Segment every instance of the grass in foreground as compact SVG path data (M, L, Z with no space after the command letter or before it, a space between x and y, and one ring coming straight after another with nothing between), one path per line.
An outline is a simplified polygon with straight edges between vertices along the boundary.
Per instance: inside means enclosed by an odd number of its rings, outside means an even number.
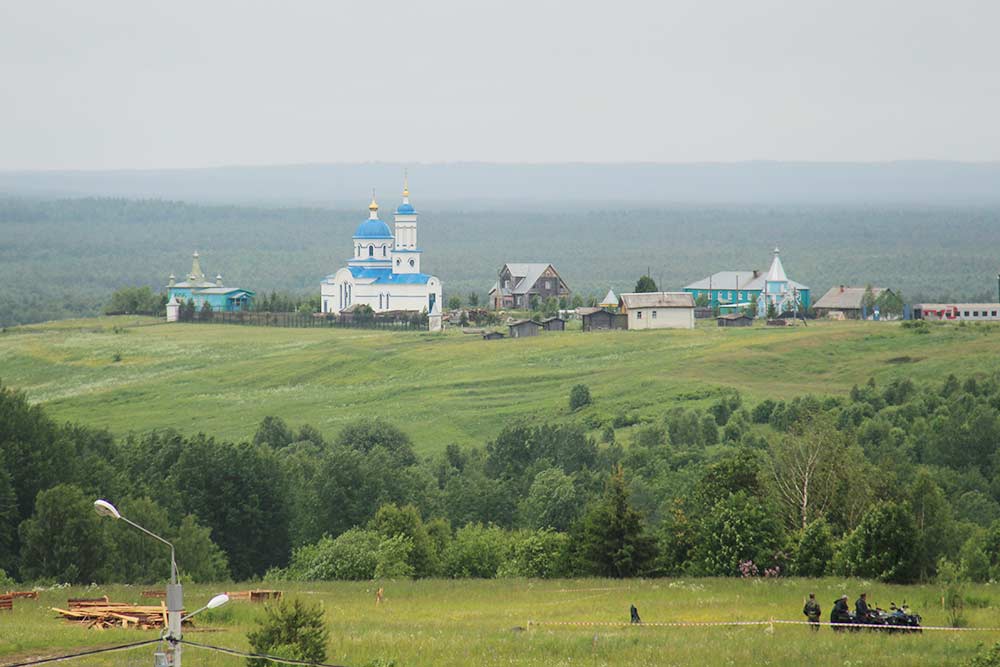
M907 600L928 625L947 625L947 617L940 604L940 590L934 586L893 586L841 579L803 580L618 580L403 581L282 585L287 594L323 603L331 633L327 662L349 665L447 666L454 665L703 665L766 664L791 667L805 664L958 665L977 651L977 645L1000 641L1000 630L973 632L928 632L910 637L867 632L836 634L824 627L817 635L801 626L688 628L531 625L528 621L627 621L629 605L636 604L645 622L734 620L799 619L805 594L815 591L826 615L833 599L846 592L853 600L863 588L880 605ZM84 646L106 646L156 637L156 632L129 630L92 631L62 622L48 607L64 605L67 597L108 593L113 600L138 601L139 586L44 591L38 601L17 601L15 611L0 619L0 666L31 656L65 654ZM190 641L246 650L246 635L262 614L259 606L235 602L199 617L197 627L185 632ZM984 585L969 587L966 615L970 626L1000 626L1000 590ZM73 663L92 666L147 664L153 651L144 647L129 653L88 658ZM237 658L188 647L185 664L232 667L244 664ZM198 607L221 589L246 587L230 585L185 587L188 608ZM376 608L373 595L380 584L386 588L386 602Z

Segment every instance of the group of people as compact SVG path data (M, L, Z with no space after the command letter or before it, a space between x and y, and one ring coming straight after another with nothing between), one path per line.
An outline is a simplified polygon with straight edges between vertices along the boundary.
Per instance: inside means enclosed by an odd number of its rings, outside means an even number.
M852 619L848 605L848 596L844 595L834 602L830 615L830 624L851 623L856 620L863 620L868 618L870 611L867 602L867 594L862 592L855 604L855 615ZM808 599L804 605L803 612L814 631L818 631L821 614L821 608L815 597L815 593L810 593Z

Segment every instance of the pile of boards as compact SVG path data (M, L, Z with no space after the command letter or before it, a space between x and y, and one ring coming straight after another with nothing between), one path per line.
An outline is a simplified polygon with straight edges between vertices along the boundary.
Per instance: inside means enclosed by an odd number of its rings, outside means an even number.
M228 592L226 593L232 602L242 600L257 603L265 602L272 599L278 599L282 597L282 591L274 590L269 590L257 589L248 591Z
M37 599L38 595L37 591L9 591L5 594L0 594L0 610L4 610L11 611L13 608L13 600L21 598L22 599Z
M158 606L111 602L107 596L97 598L68 599L68 609L52 608L68 621L96 629L117 628L160 629L165 627L167 622L166 606L162 603Z

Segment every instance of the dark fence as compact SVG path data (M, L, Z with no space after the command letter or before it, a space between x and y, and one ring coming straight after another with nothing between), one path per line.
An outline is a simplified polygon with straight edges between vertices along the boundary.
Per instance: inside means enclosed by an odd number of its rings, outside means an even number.
M229 312L195 313L193 317L179 320L184 322L214 324L230 324L252 326L265 326L289 328L334 328L379 329L402 331L427 331L427 322L396 318L391 319L375 317L371 318L357 318L346 315L331 315L292 313L275 313L247 311Z

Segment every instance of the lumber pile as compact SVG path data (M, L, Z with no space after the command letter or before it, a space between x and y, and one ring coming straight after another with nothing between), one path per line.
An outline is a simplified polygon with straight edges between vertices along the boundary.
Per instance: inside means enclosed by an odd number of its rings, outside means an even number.
M51 608L69 622L80 624L89 628L102 629L115 627L141 629L160 629L166 627L167 619L166 605L161 602L160 606L146 605L135 605L127 603L110 602L106 595L101 598L84 599L86 598L71 599L67 602L69 609Z
M13 611L13 597L9 594L5 595L0 595L0 611Z
M6 596L11 596L11 599L38 599L38 591L7 591Z
M147 598L166 600L166 590L157 590L145 590L140 593L140 597Z
M278 599L282 597L282 591L274 590L266 590L259 589L253 590L226 593L229 597L231 601L247 601L257 603L264 602L271 599Z

